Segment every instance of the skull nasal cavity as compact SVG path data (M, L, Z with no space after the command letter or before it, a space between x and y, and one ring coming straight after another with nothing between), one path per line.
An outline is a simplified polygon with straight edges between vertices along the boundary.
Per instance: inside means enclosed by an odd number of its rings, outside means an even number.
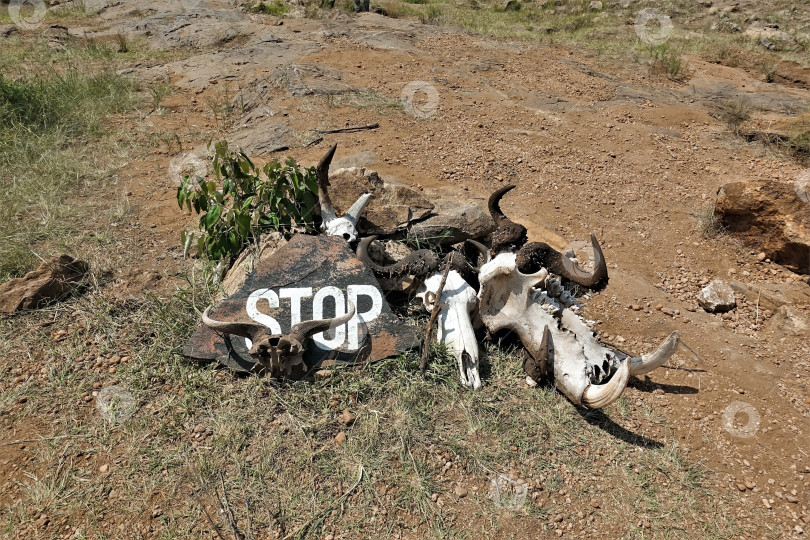
M280 340L280 337L271 337L269 340L270 345L274 347L278 345Z

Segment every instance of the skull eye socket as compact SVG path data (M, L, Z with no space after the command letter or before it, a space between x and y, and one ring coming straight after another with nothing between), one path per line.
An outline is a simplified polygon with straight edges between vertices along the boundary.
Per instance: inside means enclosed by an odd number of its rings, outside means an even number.
M343 233L343 236L344 240L349 241L351 239L351 235L348 233Z

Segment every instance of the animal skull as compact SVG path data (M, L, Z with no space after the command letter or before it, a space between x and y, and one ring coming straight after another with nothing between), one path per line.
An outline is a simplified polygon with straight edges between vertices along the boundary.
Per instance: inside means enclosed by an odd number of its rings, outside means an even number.
M569 303L554 286L547 286L548 271L544 268L534 273L524 274L518 267L516 253L500 253L480 269L479 313L487 328L493 332L503 329L514 331L532 357L524 365L528 383L536 383L540 378L553 373L556 388L574 403L589 408L602 408L619 398L628 382L630 376L646 373L664 364L674 352L679 342L679 332L674 332L651 354L632 358L602 346L582 319L565 304ZM535 289L537 285L545 286L547 290Z
M472 319L478 304L478 299L475 291L456 270L450 270L440 299L436 298L443 273L435 273L426 279L417 294L422 299L427 310L432 311L436 301L440 302L440 308L436 340L444 343L457 360L462 384L477 389L481 387L479 371L479 349L473 326Z
M355 203L341 217L337 216L327 189L329 185L328 174L330 164L336 150L337 143L323 156L316 169L316 174L319 187L319 197L322 221L322 231L331 236L341 236L350 244L357 239L358 233L356 227L360 217L373 195L369 193L361 195Z
M252 343L249 354L256 362L252 370L259 372L266 373L273 377L292 376L294 371L300 371L304 365L303 358L306 340L313 335L342 325L349 321L355 314L355 307L350 301L348 312L344 315L329 319L304 321L294 325L287 334L272 334L268 328L256 322L245 323L218 321L209 317L210 305L203 314L201 319L205 325L218 332L239 336L250 339Z

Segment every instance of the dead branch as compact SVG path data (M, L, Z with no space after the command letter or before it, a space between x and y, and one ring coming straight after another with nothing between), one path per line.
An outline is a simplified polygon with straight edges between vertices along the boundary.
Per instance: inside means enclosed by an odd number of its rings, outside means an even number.
M379 128L379 123L374 123L368 125L343 128L328 130L318 130L317 132L322 135L324 134L347 133L357 132L359 131L375 129Z
M220 483L223 494L222 500L223 506L221 510L234 536L235 540L244 540L244 537L236 526L236 521L231 508L227 495L222 472L220 472L219 475Z
M295 531L285 536L283 540L289 540L290 538L297 537L302 533L315 521L322 516L329 512L338 505L342 503L358 486L362 480L364 473L364 468L361 463L358 472L358 477L354 484L350 487L337 499L332 503L315 514Z
M432 336L432 330L436 319L440 310L441 304L441 298L443 291L453 260L454 252L450 253L436 295L430 318L427 326L420 364L420 372L424 374L427 367L430 341Z

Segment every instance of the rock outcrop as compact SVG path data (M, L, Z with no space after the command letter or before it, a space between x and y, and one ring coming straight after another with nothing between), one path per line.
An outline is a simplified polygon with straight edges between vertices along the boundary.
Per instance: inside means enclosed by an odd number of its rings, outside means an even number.
M751 181L739 181L727 184L720 188L715 206L715 218L729 233L739 238L749 247L764 252L768 258L798 273L810 274L810 204L800 198L793 187L780 184L767 184Z

